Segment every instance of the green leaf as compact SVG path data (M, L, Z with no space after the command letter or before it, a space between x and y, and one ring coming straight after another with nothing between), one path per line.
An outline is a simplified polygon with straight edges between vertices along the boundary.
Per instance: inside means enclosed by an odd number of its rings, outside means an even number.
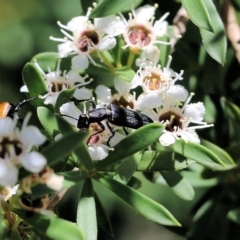
M90 18L103 17L114 14L120 12L126 8L128 8L132 6L136 1L138 2L138 0L116 0L112 1L107 0L103 0L96 6L98 7L94 8L90 15Z
M128 181L127 185L132 188L137 190L138 189L142 187L142 181L138 178L134 176Z
M82 163L85 167L86 169L91 170L93 169L93 165L92 160L88 151L87 147L85 143L86 137L88 134L89 133L85 133L85 137L82 141L78 143L78 146L74 151L78 158ZM72 126L63 118L59 116L57 116L57 122L58 120L59 129L63 132L61 133L66 133L73 130L73 126ZM82 131L81 133L83 133Z
M175 171L173 172L161 172L162 177L163 177L169 186L173 191L176 195L183 199L187 200L191 200L193 199L195 194L194 191L193 187L191 185L179 172Z
M239 162L240 160L240 144L239 142L235 144L230 146L230 147L226 149L226 150L231 157L236 161L234 162Z
M187 144L184 140L180 139L173 144L168 147L167 148L172 150L184 156L189 159L193 160L203 165L212 169L218 170L227 169L227 166L212 152L199 144L191 142L187 142Z
M231 169L235 167L236 167L236 163L234 161L228 153L216 145L206 140L201 139L201 144L205 147L210 150L217 155L222 162L226 165L226 169L224 168L223 170Z
M240 224L240 208L237 208L230 210L227 215L227 218L234 222L238 224Z
M240 108L235 104L231 102L224 98L221 98L221 102L224 110L224 112L226 115L226 117L232 119L232 120L238 122L239 124L240 120Z
M64 181L63 188L71 187L72 186L76 184L77 183L81 182L85 180L87 176L87 173L82 171L68 171L70 172L65 172L59 173L59 175L64 176Z
M49 135L53 137L54 136L58 133L59 133L58 126L56 119L56 116L48 109L44 107L38 107L37 109L37 113L39 120L46 131Z
M33 211L31 216L28 215L29 211L28 211L17 209L12 210L18 215L26 222L37 230L49 237L53 239L64 240L68 239L75 240L84 240L84 238L81 230L74 224L68 221L51 216L47 215L43 215L39 213Z
M117 144L114 148L115 150L110 152L107 158L97 164L96 168L99 169L106 167L115 163L127 157L132 155L137 152L145 148L154 142L157 141L162 132L165 128L165 126L159 123L151 123L149 124L144 126L138 129L129 135ZM138 140L141 139L141 141Z
M38 96L45 93L47 90L46 84L44 79L42 75L34 64L30 63L28 63L24 66L23 71L23 79L28 89L31 96L34 97Z
M203 0L193 0L195 1L189 0L182 0L183 7L184 7L189 17L195 25L196 25L200 28L202 28L210 32L214 32L214 31L210 18L211 11L210 13L208 7Z
M225 61L227 46L227 41L225 33L224 26L220 17L213 2L214 1L204 0L203 1L208 10L210 16L210 20L213 28L213 32L210 32L202 28L200 28L200 32L204 46L211 57L219 63L223 65L224 65Z
M10 239L13 240L21 240L22 239L19 233L17 232L11 232L11 236Z
M193 171L182 171L181 173L184 177L185 178L189 181L194 188L203 188L201 187L209 188L217 185L218 184L219 184L218 178L205 179L202 177L202 173L197 172ZM204 171L206 168L203 170ZM208 170L210 170L209 168Z
M58 59L59 59L58 53L52 52L45 52L36 55L32 58L31 63L34 63L37 59L37 62L43 71L47 73L49 70L50 69L51 71L55 71L57 64Z
M97 240L97 227L96 210L93 190L92 181L90 178L86 178L82 190L81 197L78 204L77 215L77 224L81 230L82 228L83 230L83 234L85 238L85 239L92 240Z
M126 185L131 178L135 172L141 159L141 156L138 154L134 154L134 155L122 161L119 166L114 176L114 179Z
M131 69L126 66L119 68L115 68L113 71L116 76L117 77L125 81L130 82L131 82L135 74L135 72Z
M162 67L166 67L169 57L171 50L171 45L159 44L157 44L158 48L160 51L160 63ZM167 36L162 36L164 37L160 37L156 40L160 41L165 42L170 42L170 38Z
M196 162L195 161L187 159L183 156L177 153L167 150L163 150L161 151L145 151L142 156L142 158L138 166L138 171L176 171L189 167L192 163Z
M195 161L187 159L183 156L182 155L165 149L166 150L156 151L145 151L142 153L137 153L141 159L141 160L138 164L136 171L140 171L144 172L146 171L150 172L155 171L176 171L189 167L192 163L196 162ZM118 169L121 164L122 163L115 163L117 164L100 169L103 171L110 172L114 172Z
M48 165L51 166L58 162L60 160L68 156L79 144L79 142L82 142L86 136L86 133L82 132L71 132L69 133L64 135L61 139L56 142L54 142L49 145L40 152L45 156L48 161Z
M173 216L169 211L160 204L156 202L139 192L123 184L122 184L115 180L103 175L98 175L96 180L98 181L108 188L114 193L138 212L148 219L152 221L156 222L160 224L172 226L181 226L181 225Z
M113 236L113 232L112 228L111 223L106 212L105 211L103 206L97 194L95 192L94 198L95 196L95 200L97 215L97 220L98 226L108 234L112 236Z

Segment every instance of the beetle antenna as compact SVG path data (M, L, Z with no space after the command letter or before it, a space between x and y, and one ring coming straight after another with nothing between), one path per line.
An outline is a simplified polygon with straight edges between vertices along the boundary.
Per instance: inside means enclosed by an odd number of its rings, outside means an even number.
M25 99L16 106L14 110L16 112L24 105L30 101L31 101L39 97L32 97L34 98Z
M60 114L60 116L70 117L69 118L79 121L78 120L78 119L68 115Z

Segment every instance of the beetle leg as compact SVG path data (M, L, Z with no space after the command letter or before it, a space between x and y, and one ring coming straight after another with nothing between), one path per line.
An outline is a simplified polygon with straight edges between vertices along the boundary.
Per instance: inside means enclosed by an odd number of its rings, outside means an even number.
M94 99L94 98L86 99L82 99L80 100L75 98L75 97L71 97L73 98L70 98L70 100L76 103L83 102L90 102L92 106L91 105L91 109L96 109L96 103Z
M98 125L101 129L100 131L96 132L89 136L91 137L88 138L87 145L88 145L90 140L92 136L96 135L104 131L105 130L105 126L100 122L97 123Z
M112 134L109 138L107 142L107 144L110 148L110 140L114 137L115 133L114 129L110 126L108 121L106 121L106 123L109 129Z

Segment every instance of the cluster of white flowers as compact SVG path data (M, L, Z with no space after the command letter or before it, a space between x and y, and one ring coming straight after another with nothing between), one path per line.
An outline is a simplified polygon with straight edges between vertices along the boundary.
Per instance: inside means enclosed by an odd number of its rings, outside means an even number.
M61 42L58 46L59 57L61 58L73 55L72 60L72 70L65 72L61 77L60 60L55 72L44 73L40 66L35 61L36 66L39 70L46 81L46 87L48 92L45 96L45 104L55 104L57 98L60 92L68 88L72 88L76 89L73 97L80 100L89 99L93 97L93 92L97 100L97 108L104 107L110 104L116 104L119 106L143 113L153 119L153 121L162 123L166 125L165 129L159 140L162 145L167 146L173 143L180 138L197 143L201 142L200 141L194 129L209 127L203 120L205 109L203 103L199 102L194 104L189 103L193 95L188 93L185 88L177 83L183 79L183 70L178 73L169 68L173 57L169 56L166 66L159 65L160 55L159 44L169 45L169 43L159 39L168 34L168 24L166 20L168 13L164 14L160 19L156 21L154 16L157 5L152 6L146 5L130 12L128 20L121 13L103 18L96 18L90 21L89 16L91 12L91 7L85 16L74 17L66 26L58 22L58 23L65 38L58 38L50 37L51 40ZM132 60L126 64L135 71L135 75L132 80L128 82L122 79L118 76L113 77L113 90L101 84L97 86L94 91L88 89L84 86L92 81L85 82L86 76L82 77L78 74L78 70L85 71L90 65L103 64L111 70L115 67L105 59L104 52L105 52L117 47L117 36L122 38L125 43L122 47L122 51L129 51L129 55L139 55L133 67ZM109 125L107 121L103 121L99 124L90 124L89 129L91 133L90 137L86 141L91 156L93 160L103 160L108 154L108 150L113 150L112 147L125 137L118 133L112 134L118 126ZM82 113L72 101L61 106L60 111L70 123L77 127L80 114L87 114L86 107ZM137 96L134 89L138 87L142 88L142 92ZM27 87L23 86L21 91L27 91ZM197 126L192 126L192 124L197 124Z
M44 168L47 163L47 161L44 156L39 153L35 151L31 151L32 147L43 144L45 142L46 138L39 130L36 126L27 126L30 115L28 114L25 118L22 126L20 131L16 126L17 122L17 118L12 119L8 117L0 119L0 186L12 186L17 183L18 178L19 168L23 167L28 171L32 173L38 173Z

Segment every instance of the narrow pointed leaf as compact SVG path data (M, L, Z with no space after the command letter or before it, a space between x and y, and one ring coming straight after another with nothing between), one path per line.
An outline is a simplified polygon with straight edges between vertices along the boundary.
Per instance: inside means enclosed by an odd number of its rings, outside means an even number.
M28 211L18 209L14 209L14 212L18 215L26 222L37 230L49 237L53 239L64 240L68 239L75 240L84 240L84 238L81 230L74 224L68 221L51 216L47 215L43 215L39 213L35 212L30 216L26 213L30 212Z
M140 155L138 154L134 154L134 155L122 161L117 170L114 176L114 179L126 185L131 178L135 172L141 159Z
M230 147L226 149L226 150L231 157L236 161L234 162L239 162L240 160L240 144L239 142L235 144L230 146Z
M145 148L154 142L157 141L162 132L165 128L165 126L161 124L157 123L152 123L147 125L146 125L138 129L129 135L121 141L114 147L114 151L109 152L109 154L107 158L106 158L97 165L96 168L99 169L106 167L115 163L127 157L132 155L141 150ZM141 139L141 141L138 140Z
M108 234L112 236L113 236L113 232L112 228L111 223L107 214L97 194L95 192L94 198L95 196L95 200L97 215L97 220L98 226Z
M66 187L70 187L76 184L77 183L81 182L85 180L87 176L87 173L82 171L71 171L67 172L63 172L58 174L64 176L64 188Z
M176 142L168 147L168 149L171 149L176 152L184 156L189 159L193 160L203 165L212 169L218 170L223 169L227 169L225 164L219 159L217 155L216 155L211 151L206 148L205 147L195 143L191 142L186 143L184 140L177 140Z
M159 44L157 45L160 51L160 60L159 60L162 67L165 67L168 61L171 50L171 45ZM165 42L169 42L170 40L168 36L164 36L157 39L160 41Z
M37 109L37 113L39 120L46 131L49 135L53 137L54 136L59 132L58 127L57 121L56 120L56 116L48 109L44 107L38 107Z
M83 231L84 238L90 240L97 240L97 224L96 211L92 181L90 178L87 178L84 183L82 190L81 197L78 204L77 215L77 224Z
M73 151L74 151L79 144L80 141L81 143L86 136L86 133L80 132L82 133L75 132L71 132L69 133L64 135L61 139L56 142L54 142L42 150L41 153L45 156L48 161L48 165L51 166L53 165L60 160L68 156Z
M162 150L160 151L145 151L142 153L137 153L141 159L136 170L137 171L141 171L145 172L146 171L150 172L155 171L176 171L189 167L192 163L196 162L185 157L175 152L167 150ZM117 164L100 169L103 171L110 172L114 172L118 169L121 164L122 163L115 163Z
M132 188L137 190L138 189L142 187L142 181L138 178L134 176L128 181L127 186L128 186Z
M196 162L185 157L181 155L176 152L174 152L167 150L163 150L161 151L145 151L142 156L142 158L138 166L138 171L176 171L189 167L192 163Z
M189 17L195 25L196 25L200 28L202 28L210 32L214 32L210 19L210 14L208 11L207 7L204 2L203 0L193 0L195 1L187 0L182 0L182 2L183 6L188 14Z
M224 65L226 56L227 45L227 41L223 23L219 15L213 2L213 1L206 0L202 0L209 11L211 23L213 28L213 32L210 32L202 28L200 28L200 32L204 46L211 57L219 63L223 65Z
M221 102L223 106L224 110L225 113L227 117L233 120L233 121L240 122L240 108L235 104L231 102L224 98L221 98Z
M183 199L187 200L191 200L193 199L195 194L194 191L193 187L191 185L179 172L175 171L173 172L161 172L162 177L163 177L169 186L173 191L176 195Z
M226 169L230 169L236 167L236 164L229 154L221 148L214 144L206 140L201 139L201 144L205 147L210 150L217 155L222 162L226 165Z
M227 215L227 218L236 223L239 225L240 223L240 208L237 208L230 210Z
M42 75L33 63L28 63L24 66L23 71L23 79L28 89L31 96L34 97L45 93L47 90L45 81ZM39 99L38 101L40 101Z
M102 175L98 175L96 180L98 181L108 188L120 198L132 207L138 212L145 217L150 220L156 222L160 224L172 226L181 226L181 225L173 216L169 211L160 204L156 202L139 192L109 177Z

